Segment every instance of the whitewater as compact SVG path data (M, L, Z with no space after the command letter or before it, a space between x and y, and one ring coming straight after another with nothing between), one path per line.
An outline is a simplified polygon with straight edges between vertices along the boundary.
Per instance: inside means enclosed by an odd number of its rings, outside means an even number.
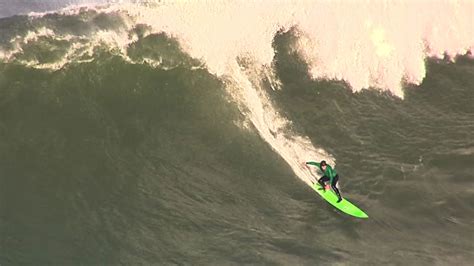
M458 55L464 55L472 52L474 40L473 33L473 3L469 1L438 1L425 6L425 2L409 1L381 2L377 1L357 1L346 4L333 3L326 1L231 1L210 4L204 1L134 1L139 3L104 6L90 6L86 5L69 7L58 13L73 15L84 8L96 9L105 13L121 12L127 24L129 30L136 25L143 23L151 27L150 33L164 32L178 39L183 49L194 57L203 60L211 72L222 76L239 56L250 56L260 64L270 66L274 55L272 44L275 34L280 31L295 30L298 34L298 39L294 46L295 51L305 58L310 66L310 73L315 78L343 80L350 84L354 91L372 87L389 91L399 97L403 96L402 88L403 82L419 84L425 75L426 71L424 62L427 57L449 58L454 59ZM96 32L94 37L122 48L136 40L120 34L109 34L102 32ZM41 36L55 34L47 29L41 29L35 35ZM29 41L36 33L22 38L23 43ZM31 16L41 16L48 13L30 13Z

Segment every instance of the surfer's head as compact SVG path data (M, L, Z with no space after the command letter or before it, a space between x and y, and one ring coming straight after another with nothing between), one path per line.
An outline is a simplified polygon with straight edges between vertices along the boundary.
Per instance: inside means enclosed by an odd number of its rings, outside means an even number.
M326 168L326 164L327 165L325 160L322 160L320 163L321 168L324 169Z

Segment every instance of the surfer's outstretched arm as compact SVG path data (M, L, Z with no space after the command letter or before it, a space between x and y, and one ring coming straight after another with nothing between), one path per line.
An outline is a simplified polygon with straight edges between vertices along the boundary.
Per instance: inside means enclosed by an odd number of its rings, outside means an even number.
M317 182L318 181L318 177L311 171L310 167L307 166L310 165L316 165L319 163L313 162L304 162L303 164L308 170L310 174L313 178L314 180L311 181L313 184Z
M313 165L319 167L320 167L320 163L314 162L315 161L310 161L305 163L308 165Z

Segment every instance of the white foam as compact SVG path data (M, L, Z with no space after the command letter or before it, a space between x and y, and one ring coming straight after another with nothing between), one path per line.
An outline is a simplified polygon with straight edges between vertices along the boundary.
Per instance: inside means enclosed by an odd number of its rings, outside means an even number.
M195 1L107 1L125 4L88 7L104 13L122 12L129 29L138 23L149 24L154 32L164 32L179 39L184 49L194 57L202 59L212 73L219 75L226 74L226 68L238 57L243 55L252 57L262 65L270 65L274 55L272 44L273 38L278 30L296 27L299 33L299 38L294 48L310 65L310 74L315 78L345 80L355 92L371 87L389 91L396 96L403 97L402 82L419 84L426 74L425 59L432 56L443 57L445 54L452 58L459 54L465 54L474 49L474 1L399 1L395 2L379 1L352 1L346 2L334 1L255 1L233 0L219 2ZM111 36L112 43L121 49L133 41L120 36L120 40ZM83 7L74 6L59 11L66 15L78 14ZM92 38L105 39L98 34ZM127 2L142 3L141 5L131 4ZM45 15L37 12L36 16Z
M299 29L302 37L295 48L310 64L310 72L314 78L339 79L347 81L355 92L364 88L373 87L389 91L396 96L403 97L401 82L406 81L418 84L423 80L426 71L424 61L425 57L464 54L474 48L474 1L435 1L431 2L411 1L353 1L349 2L307 1L234 1L208 3L203 1L164 2L157 8L146 8L127 5L122 7L139 21L150 25L157 31L164 31L180 39L186 51L195 57L203 59L213 73L220 75L225 73L226 67L237 57L243 55L252 56L259 63L269 65L273 58L274 52L272 46L273 37L278 30L295 26Z

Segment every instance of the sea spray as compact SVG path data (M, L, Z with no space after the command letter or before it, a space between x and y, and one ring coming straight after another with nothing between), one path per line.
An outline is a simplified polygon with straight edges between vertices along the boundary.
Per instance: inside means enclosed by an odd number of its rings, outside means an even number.
M229 69L230 74L229 76L230 82L227 83L230 93L239 106L240 110L244 113L246 118L250 120L261 136L290 166L298 177L310 186L315 180L303 165L307 160L319 160L324 159L331 163L334 163L334 158L322 149L316 149L308 137L302 136L297 134L291 130L291 123L280 114L273 105L267 93L262 87L260 77L269 77L263 74L266 68L265 66L256 66L251 64L244 66L235 62Z

